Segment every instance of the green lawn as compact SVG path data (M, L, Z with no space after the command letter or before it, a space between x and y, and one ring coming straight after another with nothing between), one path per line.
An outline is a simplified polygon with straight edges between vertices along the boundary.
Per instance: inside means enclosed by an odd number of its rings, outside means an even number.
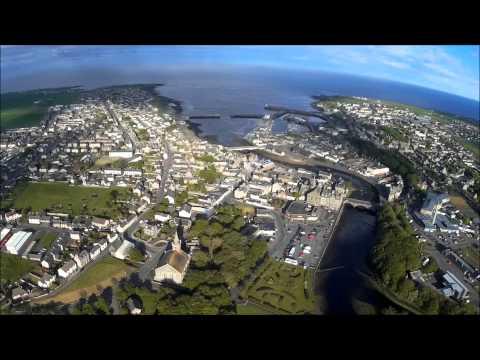
M315 302L314 297L311 290L312 286L311 274L309 270L305 270L301 267L294 266L281 262L268 259L264 269L259 271L259 276L249 284L247 286L246 294L249 299L277 310L281 313L297 314L310 313L314 312ZM305 280L307 283L307 297L305 293Z
M238 315L271 315L272 313L266 311L252 304L249 304L245 305L236 305L236 311Z
M464 258L467 262L475 267L480 267L480 251L472 246L466 247L468 248L463 249Z
M463 141L461 141L461 143L465 149L472 152L477 158L480 157L480 145L478 142L477 144L469 142Z
M2 281L9 281L13 282L16 281L26 274L34 270L38 267L37 263L27 260L15 255L4 253L0 253L0 278Z
M104 188L77 186L73 186L63 183L24 183L18 185L14 190L11 197L14 204L1 204L5 207L12 206L16 209L21 209L31 207L33 211L40 211L45 209L49 209L53 211L68 213L74 216L82 214L112 218L116 218L120 213L118 208L113 202L111 194L113 190L118 191L118 200L125 200L129 198L129 190L125 188Z
M62 291L63 293L86 288L93 286L101 282L109 279L117 275L123 271L128 271L130 268L130 266L118 259L108 256L100 261L90 268L81 274L75 281Z
M52 89L36 90L21 92L14 92L2 94L1 99L1 108L0 112L1 120L1 128L5 129L21 127L37 126L47 112L49 106L74 103L79 97L79 91L71 88L60 88L58 89Z
M57 237L57 235L53 233L49 233L44 234L40 240L39 239L39 243L43 248L50 249L53 243Z

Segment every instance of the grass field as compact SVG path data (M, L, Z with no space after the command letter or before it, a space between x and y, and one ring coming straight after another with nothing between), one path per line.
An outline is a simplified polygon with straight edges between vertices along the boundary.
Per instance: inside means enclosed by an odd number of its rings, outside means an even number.
M34 126L38 125L48 110L48 106L74 103L79 97L79 91L72 88L60 88L58 89L36 90L21 92L15 92L2 94L1 99L0 115L1 119L1 129L5 129L23 127Z
M249 299L276 310L280 313L299 314L314 312L315 302L311 289L312 287L310 271L302 268L268 259L263 270L260 270L259 275L253 282L247 285L246 295Z
M461 141L463 142L461 142L465 149L472 152L476 157L480 157L480 146L478 143L476 144L469 142Z
M112 286L114 278L118 280L124 277L134 269L122 261L109 256L100 261L84 272L67 287L54 297L37 301L40 303L55 302L70 303L76 301L84 296L88 296L95 293L97 294L107 287Z
M32 261L24 259L18 256L4 253L0 253L0 278L2 281L9 281L13 282L16 281L26 274L38 268L38 264Z
M463 249L464 258L467 262L475 267L480 267L480 251L477 249L471 246L467 247L468 248Z
M57 235L53 233L45 233L39 241L39 245L43 247L44 248L49 249L51 248L53 243L57 237Z
M450 201L452 205L458 209L466 216L470 218L475 218L477 215L475 211L470 207L464 198L460 195L451 195L450 197Z
M238 315L271 315L272 313L266 311L261 309L258 307L252 304L248 304L246 305L237 305L236 307L236 311Z
M128 162L130 160L120 158L104 156L96 160L95 165L94 163L94 168L104 168L106 167L116 169L120 169L124 168L129 167Z
M31 207L33 212L48 209L71 214L75 216L82 214L114 218L119 215L119 211L117 207L112 205L112 190L118 190L118 199L124 200L129 198L129 191L125 188L99 188L93 187L73 186L63 183L24 183L19 185L15 188L11 197L11 204L2 204L2 207L12 206L16 209L21 209Z

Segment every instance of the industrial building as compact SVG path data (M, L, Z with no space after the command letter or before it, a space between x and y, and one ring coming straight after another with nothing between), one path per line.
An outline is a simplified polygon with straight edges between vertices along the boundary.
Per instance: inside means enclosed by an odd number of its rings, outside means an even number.
M28 246L31 242L29 239L32 234L31 232L19 231L12 235L10 239L6 242L5 247L7 251L11 254L18 255L22 255L24 251Z
M468 297L468 290L462 282L449 271L447 271L443 276L443 280L444 288L442 288L442 293L448 297L452 296L460 300L464 299Z

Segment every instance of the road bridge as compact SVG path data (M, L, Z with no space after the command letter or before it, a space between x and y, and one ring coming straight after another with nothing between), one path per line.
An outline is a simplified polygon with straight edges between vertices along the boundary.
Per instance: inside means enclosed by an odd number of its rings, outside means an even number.
M266 148L266 146L239 146L237 147L228 147L227 150L234 151L246 151L257 150L261 150Z
M344 202L344 206L346 204L348 204L355 208L363 208L367 210L376 210L376 206L372 203L368 201L351 198L345 198Z

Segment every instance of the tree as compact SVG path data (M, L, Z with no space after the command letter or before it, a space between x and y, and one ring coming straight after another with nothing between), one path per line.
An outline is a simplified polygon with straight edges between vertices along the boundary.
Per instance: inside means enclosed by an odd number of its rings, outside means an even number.
M97 311L101 314L107 315L112 313L108 304L104 297L99 296L97 299L93 304Z
M209 224L208 220L202 219L198 219L200 220L195 221L193 225L190 230L190 233L192 237L200 236L200 235L204 234L205 231Z
M176 206L180 206L186 203L188 199L188 193L187 191L183 191L176 195L175 200L175 204Z
M241 216L237 216L233 222L232 227L234 230L238 231L242 229L245 224L245 220Z
M424 272L428 274L437 272L439 269L439 267L435 259L431 258L430 257L430 261L427 264L423 269L423 273Z
M130 251L128 255L128 257L131 261L135 262L139 262L144 260L144 256L142 252L138 249L133 247Z
M110 194L111 198L115 201L116 201L119 195L119 194L118 190L115 189L111 191Z

